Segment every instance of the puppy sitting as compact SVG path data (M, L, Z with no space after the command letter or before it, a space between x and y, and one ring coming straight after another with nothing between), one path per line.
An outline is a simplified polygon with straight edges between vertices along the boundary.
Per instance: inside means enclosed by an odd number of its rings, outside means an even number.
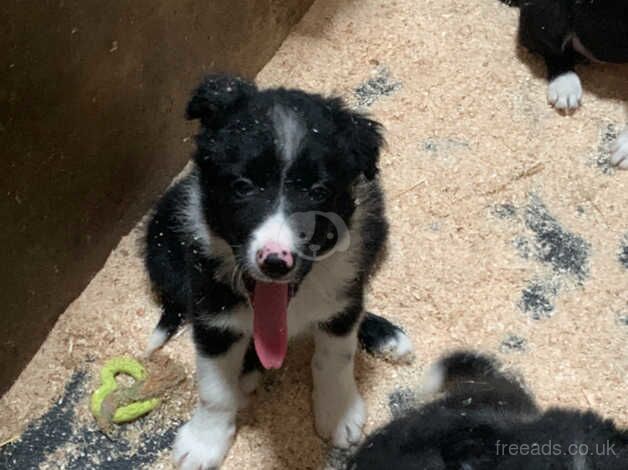
M624 0L500 0L506 4L520 7L519 38L522 45L531 51L542 55L547 66L549 82L547 95L549 103L559 110L574 110L580 106L582 98L582 86L579 78L575 71L575 64L583 59L597 62L628 63L628 2ZM628 128L619 138L615 144L611 162L623 169L628 169Z
M146 240L146 266L164 309L148 348L149 353L162 346L186 318L192 325L196 352L199 404L190 421L179 430L174 446L174 459L181 468L198 470L218 466L227 453L235 433L235 417L244 395L254 389L261 369L280 368L287 353L288 339L304 331L313 334L316 349L312 361L314 414L317 432L341 448L359 441L366 412L354 379L354 357L359 339L367 350L398 359L411 354L410 342L400 329L377 315L364 313L364 290L386 241L388 228L378 177L378 157L383 140L379 124L345 107L341 100L282 88L261 91L251 82L227 76L209 76L196 91L187 107L187 118L201 120L193 170L162 197L149 224Z
M628 470L628 430L619 429L609 420L605 420L592 411L581 411L553 408L541 413L532 398L515 379L498 370L496 362L485 356L467 352L461 352L447 356L435 365L428 376L428 392L443 392L441 398L409 412L370 436L348 463L347 470L377 470L391 468L398 470L607 470Z

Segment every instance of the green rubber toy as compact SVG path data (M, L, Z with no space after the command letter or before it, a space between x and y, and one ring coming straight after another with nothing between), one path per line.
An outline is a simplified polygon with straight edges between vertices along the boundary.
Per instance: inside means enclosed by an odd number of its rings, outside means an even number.
M151 398L143 400L133 401L141 384L147 377L147 372L140 362L134 359L126 357L115 357L106 362L100 372L101 385L92 395L90 405L91 412L100 424L103 420L119 424L132 421L155 409L162 401L158 398ZM115 376L122 373L131 376L137 383L126 389L118 390L118 385ZM111 399L113 409L108 412L102 409L106 402ZM127 402L122 406L116 405Z

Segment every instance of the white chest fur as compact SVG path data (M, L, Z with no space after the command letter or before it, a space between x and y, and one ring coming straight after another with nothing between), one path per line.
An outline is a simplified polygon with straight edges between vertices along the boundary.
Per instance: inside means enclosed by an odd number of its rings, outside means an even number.
M315 262L314 266L299 288L297 293L290 303L288 311L288 332L291 337L299 334L315 323L329 319L333 315L340 313L347 307L350 299L347 293L347 288L354 279L357 273L357 267L355 261L356 253L349 250L344 252L337 252L328 258Z

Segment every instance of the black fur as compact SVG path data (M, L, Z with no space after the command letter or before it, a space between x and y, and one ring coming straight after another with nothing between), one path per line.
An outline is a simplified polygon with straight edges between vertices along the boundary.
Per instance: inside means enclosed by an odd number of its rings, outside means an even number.
M336 315L331 319L321 324L321 328L330 333L336 336L344 336L353 330L354 326L361 316L363 311L363 306L361 302L359 302ZM361 325L365 325L363 321Z
M358 337L361 347L369 353L374 354L381 350L387 340L400 334L403 330L386 319L370 312L367 312L362 321L361 327L358 333Z
M407 413L370 436L346 465L348 470L371 470L389 468L400 470L420 469L429 470L617 470L628 468L628 431L617 428L612 421L604 419L592 411L580 411L554 408L541 412L523 386L514 378L500 371L496 362L488 357L468 352L460 352L446 357L439 364L444 374L443 397ZM584 455L584 445L588 446L588 455Z
M624 0L501 0L507 4L520 7L519 39L522 45L532 51L542 55L546 63L550 80L569 71L573 71L576 64L584 58L574 45L576 38L596 60L603 62L620 63L628 62L628 3Z

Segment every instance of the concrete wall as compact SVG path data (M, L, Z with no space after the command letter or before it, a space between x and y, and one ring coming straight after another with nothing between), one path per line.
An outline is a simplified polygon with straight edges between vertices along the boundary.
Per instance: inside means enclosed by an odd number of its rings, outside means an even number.
M110 250L148 208L184 164L193 148L183 140L194 132L194 124L183 121L183 114L187 95L203 74L210 71L229 71L252 77L267 62L291 28L307 9L313 0L128 0L124 1L72 0L4 0L0 17L0 140L0 342L0 394L7 388L37 349L64 308L78 294L103 263Z

